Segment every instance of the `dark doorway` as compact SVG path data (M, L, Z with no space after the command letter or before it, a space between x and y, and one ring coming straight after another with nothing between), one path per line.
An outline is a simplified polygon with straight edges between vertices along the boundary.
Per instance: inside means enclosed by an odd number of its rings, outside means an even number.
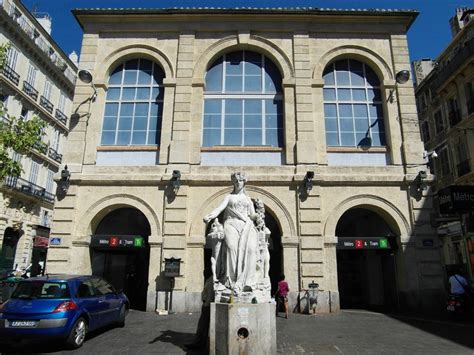
M341 308L352 308L367 309L377 311L392 311L397 308L396 257L397 243L395 235L383 218L374 212L366 209L356 208L348 211L341 217L336 228L336 234L339 238L337 252L338 280Z
M150 250L148 242L148 238L151 233L149 224L142 212L133 208L122 208L114 211L105 216L99 224L92 238L91 249L91 256L92 274L103 277L112 283L116 289L123 290L129 299L131 308L146 311L148 284L149 262Z
M277 291L278 282L283 272L283 250L281 240L282 233L276 219L269 210L265 210L265 224L271 233L269 242L270 266L269 274L272 287L272 296ZM212 275L211 266L211 258L212 252L207 243L204 250L204 264L205 268L204 273L204 278L206 279ZM207 225L205 236L209 233L212 222ZM218 216L218 220L223 224L223 212Z
M22 230L15 229L11 227L7 227L5 230L3 240L1 252L0 257L0 268L3 270L11 270L15 267L14 262L16 253L17 245L19 240L23 234Z

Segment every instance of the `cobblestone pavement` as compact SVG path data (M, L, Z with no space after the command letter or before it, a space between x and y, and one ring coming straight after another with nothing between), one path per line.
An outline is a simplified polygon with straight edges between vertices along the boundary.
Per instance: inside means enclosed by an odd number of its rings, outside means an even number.
M338 314L309 316L294 314L289 319L277 318L277 345L279 354L444 354L474 354L474 323L462 323L422 319L413 317L401 317L361 311L344 311ZM90 335L80 350L65 351L55 344L17 345L7 351L3 350L1 354L14 353L97 354L181 354L186 353L184 345L191 342L200 314L179 314L160 316L150 313L130 311L125 328L112 328ZM199 354L199 352L188 352L188 354Z

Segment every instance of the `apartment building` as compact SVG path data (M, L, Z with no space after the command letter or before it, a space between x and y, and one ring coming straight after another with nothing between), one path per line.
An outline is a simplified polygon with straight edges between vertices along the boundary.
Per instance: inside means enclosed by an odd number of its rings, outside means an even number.
M32 14L18 0L2 0L0 4L0 43L10 43L7 61L0 75L0 98L9 115L26 120L34 116L38 116L47 123L43 137L27 155L22 156L12 150L11 157L21 163L23 171L20 177L7 177L0 187L0 222L1 270L26 268L33 261L45 262L56 192L55 174L59 171L62 161L62 151L69 131L68 122L72 107L72 103L77 67L59 47L51 37L51 18L46 14Z

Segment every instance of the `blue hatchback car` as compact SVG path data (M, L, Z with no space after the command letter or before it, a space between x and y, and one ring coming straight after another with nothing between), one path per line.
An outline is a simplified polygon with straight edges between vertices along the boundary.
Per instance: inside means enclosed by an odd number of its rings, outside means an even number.
M63 339L69 348L79 348L83 343L87 332L110 324L125 325L125 318L129 308L129 301L124 293L116 291L110 283L99 277L87 275L47 275L28 279L19 282L8 301L0 305L0 339L9 340L32 338L58 338Z

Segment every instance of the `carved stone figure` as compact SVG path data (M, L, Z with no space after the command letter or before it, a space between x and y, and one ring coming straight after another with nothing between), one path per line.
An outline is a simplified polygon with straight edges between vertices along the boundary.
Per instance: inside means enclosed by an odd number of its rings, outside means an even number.
M234 186L233 192L226 196L221 204L204 218L204 223L214 221L207 238L214 240L219 240L220 223L216 219L223 211L223 230L222 245L213 241L213 255L211 261L214 279L214 289L216 293L216 301L223 300L228 302L231 297L242 302L270 302L270 282L268 276L269 263L268 240L270 233L264 222L264 209L263 204L260 200L257 214L252 201L245 191L246 177L242 172L236 172L231 175L231 179Z

